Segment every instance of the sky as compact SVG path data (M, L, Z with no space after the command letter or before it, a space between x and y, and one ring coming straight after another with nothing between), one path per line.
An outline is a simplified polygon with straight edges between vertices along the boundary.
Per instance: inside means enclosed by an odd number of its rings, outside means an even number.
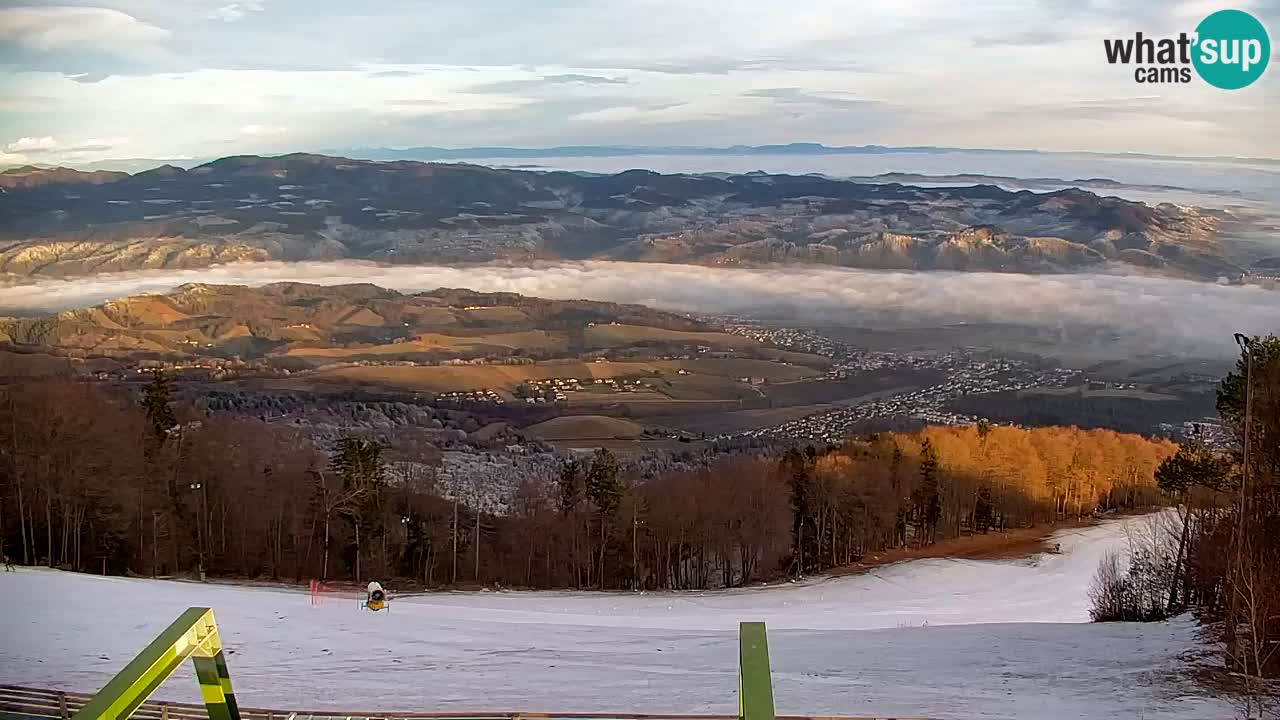
M1204 16L1225 6L1248 10L1269 27L1275 54L1280 0L1138 2L1029 0L855 2L851 0L697 2L693 0L391 0L363 3L347 0L0 0L0 165L88 162L110 158L187 158L355 147L618 144L711 146L811 141L834 145L869 144L1280 157L1280 68L1241 91L1217 90L1204 83L1145 85L1134 82L1132 68L1106 64L1102 39L1191 32Z

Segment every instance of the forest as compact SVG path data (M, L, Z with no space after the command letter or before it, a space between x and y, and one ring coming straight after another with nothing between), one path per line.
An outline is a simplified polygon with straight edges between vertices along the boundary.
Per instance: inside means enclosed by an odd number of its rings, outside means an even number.
M913 433L884 433L854 438L839 446L794 448L780 454L724 454L700 467L636 478L607 450L567 458L554 481L527 480L498 498L464 487L445 487L436 476L437 451L409 435L346 435L323 448L295 427L218 414L176 399L171 380L159 373L138 393L101 383L66 380L29 381L0 388L0 540L5 554L16 562L108 574L252 577L292 582L394 580L400 587L497 586L538 588L685 589L734 586L848 565L868 553L1159 502L1154 471L1177 449L1171 443L1103 430L998 426L932 427Z
M1235 687L1249 703L1245 714L1252 718L1270 703L1267 679L1280 678L1280 338L1237 336L1242 351L1236 368L1219 383L1216 393L1217 412L1232 442L1215 445L1193 436L1160 464L1155 473L1158 488L1178 507L1175 517L1152 515L1146 528L1130 536L1130 548L1123 558L1114 554L1103 559L1091 589L1095 621L1159 621L1190 610L1205 629L1205 636L1225 661L1217 679Z

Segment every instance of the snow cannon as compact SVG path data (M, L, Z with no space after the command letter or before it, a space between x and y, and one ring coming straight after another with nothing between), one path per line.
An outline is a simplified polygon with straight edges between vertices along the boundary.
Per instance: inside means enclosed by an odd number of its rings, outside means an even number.
M371 581L367 587L367 592L363 607L371 611L378 611L387 607L387 597L384 588L376 581Z

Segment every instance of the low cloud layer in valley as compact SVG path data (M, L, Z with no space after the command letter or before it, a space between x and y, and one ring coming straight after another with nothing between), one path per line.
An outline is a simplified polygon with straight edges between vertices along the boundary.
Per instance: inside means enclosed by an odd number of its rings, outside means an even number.
M884 327L966 323L995 323L1064 329L1063 343L1074 342L1067 329L1089 328L1091 341L1123 342L1127 352L1189 354L1212 359L1233 354L1231 332L1280 333L1280 293L1257 287L1230 287L1190 281L1119 274L1028 275L995 273L885 272L819 267L736 269L675 265L604 262L565 263L532 267L482 266L405 266L342 261L332 262L234 264L189 271L164 270L106 274L71 280L44 280L0 287L0 314L15 315L93 305L109 299L142 292L160 292L191 282L259 285L286 280L327 284L366 282L407 292L446 287L512 292L557 299L579 298L644 304L669 310L795 319L839 325Z

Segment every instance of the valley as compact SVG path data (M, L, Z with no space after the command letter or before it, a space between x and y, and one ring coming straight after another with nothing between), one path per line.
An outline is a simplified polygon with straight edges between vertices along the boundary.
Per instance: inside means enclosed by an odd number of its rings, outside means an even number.
M445 472L486 472L513 482L526 467L543 474L555 465L544 453L606 446L643 465L693 453L711 457L734 448L775 448L798 442L839 443L846 435L930 425L967 425L982 419L1028 425L1074 424L1181 438L1194 421L1212 426L1212 375L1193 362L1153 368L1065 363L1048 354L1004 351L1028 332L988 325L964 342L939 329L890 332L661 311L638 305L578 300L551 300L510 293L442 289L408 294L367 284L325 286L276 282L257 287L189 283L167 293L134 295L87 308L0 320L0 375L11 377L72 376L137 388L159 369L174 379L188 399L211 412L255 417L331 439L354 427L415 437L442 452L432 460ZM504 458L487 469L475 467L476 452Z

